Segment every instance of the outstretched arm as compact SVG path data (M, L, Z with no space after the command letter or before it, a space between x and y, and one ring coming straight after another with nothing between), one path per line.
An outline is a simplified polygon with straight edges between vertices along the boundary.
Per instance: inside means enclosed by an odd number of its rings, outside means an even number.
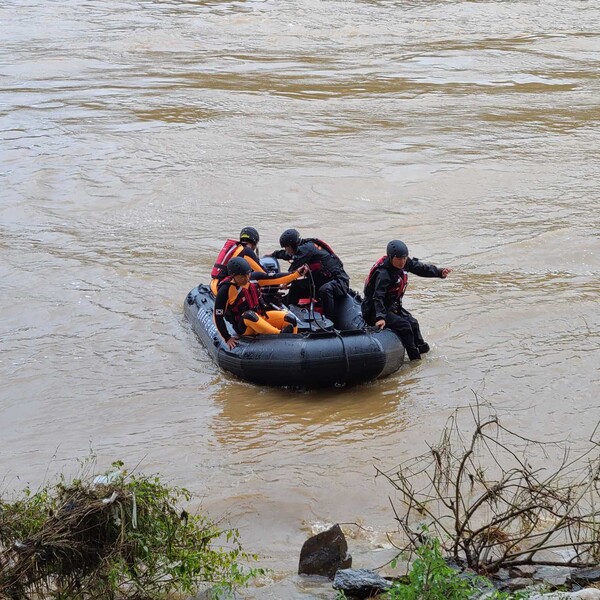
M404 268L405 270L418 276L431 278L435 277L440 278L446 278L451 271L449 268L438 268L437 266L419 261L417 258L408 258L407 262Z
M261 287L268 286L284 285L290 283L308 271L307 267L303 266L291 273L263 273L253 272L250 278L254 281Z
M285 249L281 249L273 252L268 256L270 256L274 258L282 260L291 261L293 258L293 256L286 253Z

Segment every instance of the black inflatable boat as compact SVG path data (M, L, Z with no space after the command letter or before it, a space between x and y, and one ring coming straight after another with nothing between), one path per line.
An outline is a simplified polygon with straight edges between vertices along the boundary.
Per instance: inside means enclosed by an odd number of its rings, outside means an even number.
M298 318L298 334L265 335L242 337L235 349L229 350L219 334L213 319L214 296L208 286L201 284L189 292L184 304L184 311L195 332L216 364L225 370L248 382L266 385L307 389L353 385L385 377L398 370L404 361L404 346L396 334L387 329L379 331L365 326L360 310L360 300L354 296L348 294L337 308L335 319L336 326L309 306L287 306Z

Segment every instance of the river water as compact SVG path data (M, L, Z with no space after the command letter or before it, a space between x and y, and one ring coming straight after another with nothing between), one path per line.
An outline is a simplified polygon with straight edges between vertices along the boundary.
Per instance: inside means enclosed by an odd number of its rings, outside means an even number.
M246 550L258 552L273 574L243 596L250 598L332 598L330 587L295 577L300 546L310 533L332 522L360 522L365 528L350 544L355 567L376 566L386 556L385 532L395 529L388 483L374 478L375 466L390 468L436 441L449 413L477 397L492 404L511 427L545 438L586 439L599 419L600 293L600 8L596 1L274 0L259 1L3 0L0 4L0 262L1 317L0 478L2 491L38 484L94 452L102 469L117 459L192 490L209 513L239 527ZM221 244L247 224L259 228L262 252L273 251L283 228L326 239L342 257L356 290L390 238L404 239L415 257L455 269L447 280L411 278L407 302L433 348L429 355L385 380L353 389L301 394L250 386L218 372L181 315L184 296L207 275Z

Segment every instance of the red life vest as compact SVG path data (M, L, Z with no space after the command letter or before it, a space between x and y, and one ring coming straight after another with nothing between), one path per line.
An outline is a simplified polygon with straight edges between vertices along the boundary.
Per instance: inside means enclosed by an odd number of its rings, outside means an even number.
M301 241L306 242L310 242L314 243L317 247L324 249L331 254L331 255L336 256L334 251L333 250L327 243L323 241L318 238L308 238Z
M238 323L243 313L250 310L263 314L264 310L261 292L258 284L251 281L247 288L238 288L238 294L234 302L230 303L227 307L227 312L234 324ZM233 285L237 287L231 275L222 280L219 286L226 285Z
M227 239L217 258L217 259L211 271L211 278L224 279L227 275L227 265L229 261L233 256L237 247L241 245L239 241L230 239Z
M312 242L318 249L322 249L326 250L329 254L337 259L337 256L333 250L327 243L323 241L318 238L308 238L303 240L302 238L301 243L308 242ZM312 263L308 263L307 265L310 271L315 271L323 269L323 265L321 261L317 261Z
M391 287L387 289L387 294L395 297L401 299L405 293L408 282L408 273L402 269L397 279ZM372 267L365 281L364 288L366 292L368 286L371 284L376 271L383 266L383 265L388 256L383 256Z

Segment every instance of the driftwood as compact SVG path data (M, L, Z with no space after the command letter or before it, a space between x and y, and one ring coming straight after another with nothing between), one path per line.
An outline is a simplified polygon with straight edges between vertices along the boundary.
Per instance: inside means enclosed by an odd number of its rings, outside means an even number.
M594 440L598 427L594 431L586 448L573 457L564 442L547 443L528 439L505 428L495 414L478 402L467 411L472 419L470 436L465 436L459 422L465 411L460 409L450 418L437 445L431 446L425 454L402 463L392 471L385 472L378 469L378 475L387 478L399 493L400 508L391 500L396 519L407 539L405 550L413 550L420 545L424 531L439 538L447 555L457 563L483 573L492 573L503 567L526 565L545 565L579 567L596 565L600 560L600 444ZM559 464L551 471L544 465L532 466L530 457L545 457L545 463Z

